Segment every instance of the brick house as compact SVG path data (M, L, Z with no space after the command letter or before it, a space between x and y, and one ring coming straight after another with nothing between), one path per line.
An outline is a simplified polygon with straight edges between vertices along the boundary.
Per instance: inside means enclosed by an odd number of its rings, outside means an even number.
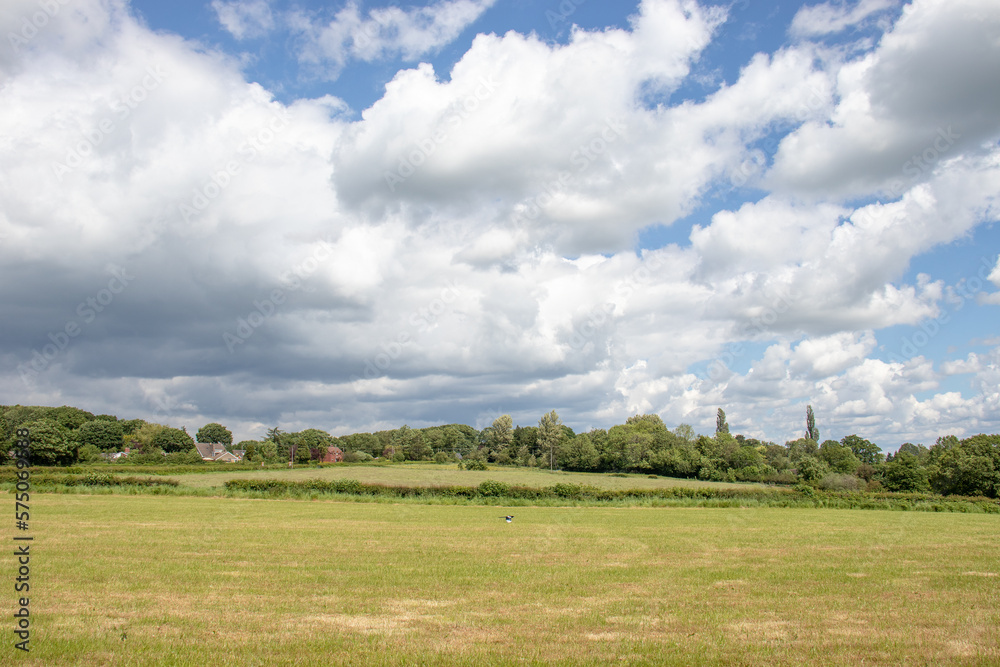
M339 447L333 446L328 446L325 451L319 448L310 449L310 455L312 460L322 463L331 463L342 462L344 457L344 453Z

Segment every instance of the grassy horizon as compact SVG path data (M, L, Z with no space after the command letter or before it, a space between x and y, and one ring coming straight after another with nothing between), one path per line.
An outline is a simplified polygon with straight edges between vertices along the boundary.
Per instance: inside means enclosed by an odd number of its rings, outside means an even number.
M33 495L32 653L19 663L39 665L106 664L595 664L957 664L995 664L1000 657L1000 555L996 551L997 516L903 512L778 509L514 508L177 497ZM500 516L514 513L511 525Z

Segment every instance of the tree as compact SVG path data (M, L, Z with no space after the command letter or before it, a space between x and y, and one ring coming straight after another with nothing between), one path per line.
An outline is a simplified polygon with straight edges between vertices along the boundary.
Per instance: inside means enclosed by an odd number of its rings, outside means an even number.
M806 429L805 438L812 440L817 443L819 442L820 434L819 429L816 427L814 413L811 405L807 405L806 420Z
M165 426L153 423L144 423L141 427L134 431L123 436L123 446L131 449L150 450L153 448L153 441L159 433Z
M311 459L311 455L310 440L300 436L292 436L292 441L291 446L294 452L293 455L295 463L309 463Z
M77 444L72 438L70 430L49 418L43 418L19 424L18 428L29 429L30 451L30 462L34 465L66 465L71 464L75 461L77 454ZM17 441L16 434L10 439L9 447L14 448Z
M264 461L268 463L273 463L279 460L277 444L272 440L267 440L260 443L259 448L260 454Z
M884 456L880 448L871 442L857 435L852 434L843 438L841 444L850 449L856 458L862 463L874 466L884 462Z
M257 441L249 440L245 440L239 442L234 449L244 451L244 455L243 459L246 461L257 461L260 457L258 451L258 449L261 443Z
M98 450L114 452L122 445L123 431L119 422L98 419L84 423L76 430L76 439L80 445L94 445Z
M233 438L232 432L220 424L216 423L208 423L198 430L196 435L198 443L219 443L228 446L232 446Z
M720 407L717 412L716 435L723 433L729 433L729 426L726 419L726 415L723 409Z
M159 448L168 453L177 452L184 452L194 447L194 440L183 430L170 427L164 427L156 434L152 440L152 445Z
M892 461L885 464L882 469L882 484L888 491L905 492L922 492L930 490L928 471L920 465L916 457L908 452L897 453Z
M491 451L497 456L506 451L511 445L513 441L513 424L511 415L505 414L494 420L487 435L487 445Z
M825 462L834 472L844 474L854 474L861 464L850 449L833 440L827 440L820 446L819 453L819 458Z
M691 425L683 423L677 426L674 430L674 434L679 438L689 443L693 443L697 440L697 435Z
M562 439L563 435L562 422L554 409L551 412L543 416L540 420L538 428L538 441L541 450L546 453L550 464L550 469L554 468L556 451Z
M828 472L828 468L826 464L815 456L807 455L801 458L797 464L797 475L805 482L815 482L819 480Z
M597 468L600 463L600 457L590 438L587 434L580 434L571 439L560 449L558 454L560 467L571 470L591 471Z
M123 434L127 436L130 435L148 423L141 419L132 419L130 420L119 421L123 431Z

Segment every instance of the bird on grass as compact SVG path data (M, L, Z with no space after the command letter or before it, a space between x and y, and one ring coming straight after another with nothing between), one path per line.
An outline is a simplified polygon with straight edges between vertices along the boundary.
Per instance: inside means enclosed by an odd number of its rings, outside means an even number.
M508 515L504 517L507 523L511 523L514 517L513 515Z

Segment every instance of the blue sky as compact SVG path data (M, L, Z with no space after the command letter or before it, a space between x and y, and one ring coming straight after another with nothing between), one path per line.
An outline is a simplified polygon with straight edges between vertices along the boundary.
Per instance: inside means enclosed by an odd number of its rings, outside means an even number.
M650 411L708 434L722 406L734 431L781 442L802 435L806 404L813 406L825 438L859 433L892 450L902 443L1000 430L1000 334L997 330L1000 156L1000 7L988 0L866 0L818 3L758 3L441 0L418 3L356 2L77 0L43 16L33 0L13 0L0 11L0 117L9 137L0 145L0 298L9 323L0 337L1 403L69 405L195 429L212 420L227 424L240 439L261 437L267 427L322 428L334 434L454 422L483 427L505 411L526 426L553 408L576 430L608 426Z

